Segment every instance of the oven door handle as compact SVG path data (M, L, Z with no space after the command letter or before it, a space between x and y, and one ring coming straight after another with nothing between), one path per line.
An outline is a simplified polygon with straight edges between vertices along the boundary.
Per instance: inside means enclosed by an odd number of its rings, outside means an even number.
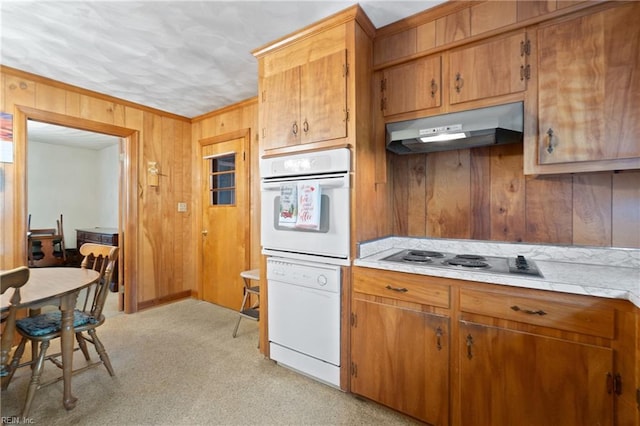
M261 185L262 190L265 191L273 190L280 191L282 185L286 184L303 182L309 180L316 180L321 188L349 188L349 177L344 175L339 176L330 178L310 179L303 179L297 178L289 180L268 181L268 182L263 181Z

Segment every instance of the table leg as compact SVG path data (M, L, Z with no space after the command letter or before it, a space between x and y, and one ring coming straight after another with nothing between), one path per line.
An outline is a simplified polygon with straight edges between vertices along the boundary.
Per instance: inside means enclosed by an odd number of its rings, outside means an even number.
M63 380L64 384L63 405L68 410L75 408L77 398L72 395L71 386L73 354L74 340L75 335L73 321L74 315L73 315L78 295L76 292L62 297L60 302L61 318L61 345L63 368Z

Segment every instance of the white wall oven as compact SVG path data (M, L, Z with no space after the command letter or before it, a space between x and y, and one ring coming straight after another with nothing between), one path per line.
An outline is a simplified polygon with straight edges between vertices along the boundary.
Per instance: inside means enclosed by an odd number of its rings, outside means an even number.
M262 214L261 229L261 242L264 254L341 265L349 265L350 219L350 153L347 148L331 150L263 159L261 163L261 210Z
M267 255L268 325L270 357L278 363L336 387L340 386L341 285L341 265L349 265L350 233L350 151L345 148L262 159L260 164L261 178L261 241L263 254Z

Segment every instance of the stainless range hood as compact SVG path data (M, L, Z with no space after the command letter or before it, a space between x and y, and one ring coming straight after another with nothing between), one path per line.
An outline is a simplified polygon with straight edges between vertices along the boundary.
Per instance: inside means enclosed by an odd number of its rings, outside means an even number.
M386 124L387 136L387 150L399 154L424 153L469 148L492 145L522 142L523 138L523 102L517 102L501 105L399 122Z

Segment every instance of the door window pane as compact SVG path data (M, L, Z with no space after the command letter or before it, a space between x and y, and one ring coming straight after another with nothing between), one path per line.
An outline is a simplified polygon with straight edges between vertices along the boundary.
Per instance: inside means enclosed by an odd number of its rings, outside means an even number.
M210 159L210 174L209 179L210 201L210 206L221 205L235 205L235 177L236 153Z

